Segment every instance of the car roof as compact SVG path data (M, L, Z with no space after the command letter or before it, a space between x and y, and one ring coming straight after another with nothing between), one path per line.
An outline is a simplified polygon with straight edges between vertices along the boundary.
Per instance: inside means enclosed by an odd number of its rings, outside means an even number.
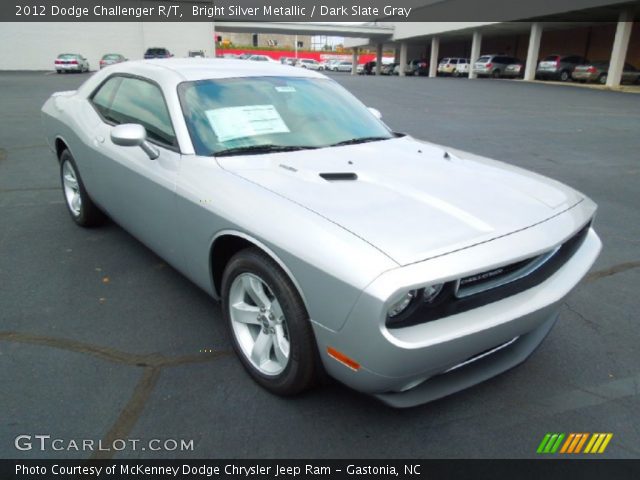
M278 76L320 78L325 78L323 75L312 70L296 68L276 62L254 62L236 59L206 58L172 58L168 59L139 60L120 63L97 73L85 82L81 88L82 93L87 94L95 89L107 76L119 73L141 76L150 79L167 88L174 88L177 84L187 81L259 76Z

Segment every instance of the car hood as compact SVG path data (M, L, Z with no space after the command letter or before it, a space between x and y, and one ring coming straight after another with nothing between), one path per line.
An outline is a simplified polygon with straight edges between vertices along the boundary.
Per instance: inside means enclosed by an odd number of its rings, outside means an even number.
M372 245L401 265L417 262L504 236L543 221L579 203L583 197L574 190L548 178L499 162L407 137L347 146L294 152L259 155L221 157L217 159L221 167L288 199L339 225Z

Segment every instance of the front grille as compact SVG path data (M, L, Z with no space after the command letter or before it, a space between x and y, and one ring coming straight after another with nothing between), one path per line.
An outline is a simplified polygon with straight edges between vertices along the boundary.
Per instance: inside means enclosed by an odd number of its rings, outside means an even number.
M463 278L459 282L455 293L456 297L461 298L466 297L502 286L529 275L542 266L559 252L560 247L556 247L555 249L540 255L521 261Z
M387 328L402 328L444 318L492 303L517 294L534 287L545 281L561 268L573 255L582 244L591 226L590 222L561 245L553 250L544 254L518 262L466 277L457 282L448 282L434 304L425 304L413 309L406 317L398 319L388 319Z

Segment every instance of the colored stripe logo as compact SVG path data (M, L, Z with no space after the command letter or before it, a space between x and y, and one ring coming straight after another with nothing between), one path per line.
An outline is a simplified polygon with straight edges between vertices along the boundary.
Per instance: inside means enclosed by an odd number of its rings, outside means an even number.
M606 449L613 436L613 433L569 433L568 435L564 433L546 433L537 449L537 454L577 454L581 453L588 454L602 454Z

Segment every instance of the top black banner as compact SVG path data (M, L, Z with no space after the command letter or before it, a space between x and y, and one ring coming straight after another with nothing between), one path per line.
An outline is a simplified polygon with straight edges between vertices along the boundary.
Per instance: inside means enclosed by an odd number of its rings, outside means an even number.
M226 21L247 22L445 22L472 21L484 22L527 21L579 21L583 22L616 21L621 11L631 9L637 18L640 11L640 1L622 2L618 0L558 0L550 1L528 0L264 0L172 0L3 0L0 4L0 21L5 22L177 22Z

